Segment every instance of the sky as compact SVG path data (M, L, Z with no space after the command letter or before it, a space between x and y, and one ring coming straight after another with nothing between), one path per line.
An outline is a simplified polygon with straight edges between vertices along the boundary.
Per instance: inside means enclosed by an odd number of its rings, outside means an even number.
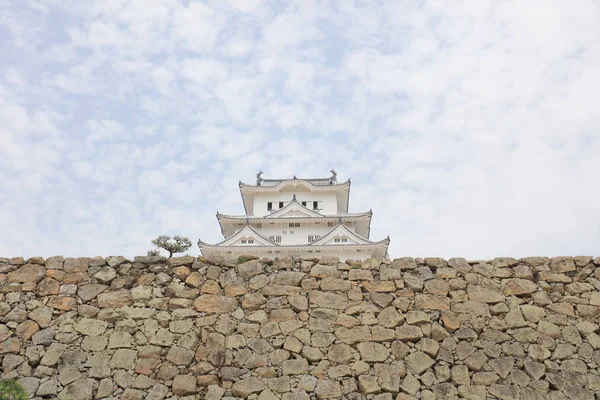
M371 240L391 237L390 256L490 258L498 256L600 255L600 2L593 0L338 1L178 0L0 0L0 257L144 255L159 234L188 236L194 244L188 254L198 255L197 240L216 242L222 240L215 213L244 214L237 181L253 183L258 170L264 171L263 178L327 177L333 167L341 180L352 179L350 212L373 210Z

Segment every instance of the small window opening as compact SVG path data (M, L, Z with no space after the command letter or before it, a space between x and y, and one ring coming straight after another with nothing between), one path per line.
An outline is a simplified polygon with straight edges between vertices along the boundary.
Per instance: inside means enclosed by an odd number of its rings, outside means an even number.
M313 201L313 209L316 210L318 209L318 203L317 201Z
M267 205L267 210L270 211L274 208L271 207L273 207L273 203L272 202L268 202Z
M279 207L280 209L284 207L284 202L279 202Z

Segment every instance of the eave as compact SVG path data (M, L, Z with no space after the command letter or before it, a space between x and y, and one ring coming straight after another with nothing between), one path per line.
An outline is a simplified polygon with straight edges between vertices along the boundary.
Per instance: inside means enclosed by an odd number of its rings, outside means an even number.
M319 216L311 217L296 216L284 217L277 217L276 220L318 220L322 221L327 220L336 220L340 218L345 219L364 219L372 217L372 211L366 211L368 212L354 213L328 214L320 214ZM259 222L262 221L272 221L276 219L269 216L258 216L236 215L232 215L217 213L217 220L235 220L236 222L242 220L247 220Z
M349 244L345 243L325 245L318 245L313 243L309 244L285 245L276 244L270 245L227 246L219 244L212 244L204 242L200 239L197 243L200 248L237 249L257 249L274 248L278 249L297 248L325 249L326 248L347 248L381 246L388 246L391 240L387 238L380 241L365 243L351 243Z
M336 187L350 185L350 178L346 181L338 183L339 182L331 183L330 178L319 178L313 179L295 178L287 179L263 179L261 185L251 184L247 184L240 181L240 187L251 188L258 188L262 189L279 187L283 184L290 182L303 182L308 184L314 187Z

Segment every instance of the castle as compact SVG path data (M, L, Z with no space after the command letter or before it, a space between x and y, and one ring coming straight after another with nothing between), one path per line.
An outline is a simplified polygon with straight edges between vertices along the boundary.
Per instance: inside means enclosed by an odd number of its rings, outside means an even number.
M226 255L257 255L269 258L292 256L305 258L329 256L337 257L342 261L349 260L363 260L373 257L386 258L389 244L389 237L379 241L369 241L372 211L357 213L348 212L349 204L350 180L338 183L336 171L332 170L332 176L327 178L301 179L295 176L290 179L262 179L262 171L258 173L255 185L238 183L246 215L228 215L217 213L217 219L220 225L224 240L216 244L209 244L199 240L198 245L203 256Z

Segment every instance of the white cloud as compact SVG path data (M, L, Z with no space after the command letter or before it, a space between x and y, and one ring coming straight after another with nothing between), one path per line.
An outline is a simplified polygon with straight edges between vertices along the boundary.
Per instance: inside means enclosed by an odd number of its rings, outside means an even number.
M206 51L212 48L216 42L220 31L219 20L212 9L206 5L197 2L193 2L187 7L180 7L175 11L173 20L174 32L177 38L182 41L187 43L190 51L197 52L201 52Z
M126 128L116 120L90 120L85 123L90 132L86 137L85 140L88 144L93 144L94 142L112 140L116 142L126 134Z
M189 59L184 60L181 72L182 76L198 84L202 85L211 81L222 81L226 79L228 75L228 67L227 65L211 59Z

